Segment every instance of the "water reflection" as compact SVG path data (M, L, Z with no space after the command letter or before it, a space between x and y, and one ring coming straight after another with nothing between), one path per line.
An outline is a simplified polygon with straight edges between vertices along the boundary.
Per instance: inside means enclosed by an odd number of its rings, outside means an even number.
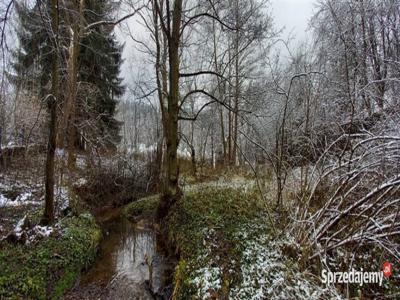
M172 273L173 266L163 255L158 252L156 244L156 236L155 232L150 225L144 222L135 225L125 219L119 219L113 221L106 225L105 237L100 250L100 256L95 264L80 281L80 289L95 284L107 288L108 299L163 299L164 297L156 296L164 294L163 290L166 278Z

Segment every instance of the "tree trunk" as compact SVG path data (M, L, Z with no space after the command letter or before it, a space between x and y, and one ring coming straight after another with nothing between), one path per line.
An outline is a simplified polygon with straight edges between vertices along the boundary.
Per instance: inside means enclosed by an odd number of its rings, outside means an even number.
M193 146L191 146L191 158L192 170L192 174L195 178L197 175L196 160L196 156L195 147Z
M222 152L223 158L223 162L224 166L226 164L227 152L227 147L225 139L225 129L224 125L223 108L221 107L219 107L220 125L221 134Z
M168 108L165 115L166 119L164 123L165 129L164 127L166 142L166 160L165 165L166 171L164 175L162 195L156 216L161 220L166 217L172 205L178 200L180 193L178 182L179 171L178 168L177 152L178 146L178 125L179 103L179 72L180 62L179 57L180 37L182 6L182 0L176 0L174 2L172 26L172 32L168 39L169 61L169 83Z
M231 164L232 158L232 143L233 127L232 112L230 109L228 112L228 159L227 157L228 164ZM233 83L229 82L228 92L229 98L228 104L231 109L232 106L232 84ZM229 81L231 80L232 70L231 64L229 64L228 69L228 75ZM228 49L229 62L230 60L231 62L231 49Z
M224 166L226 164L227 152L227 147L225 139L225 128L224 124L223 107L219 105L219 118L220 124L221 142L222 146L223 162ZM216 72L220 74L220 70L218 62L218 50L216 36L215 20L213 20L213 35L214 57L214 67ZM217 77L218 90L218 94L219 100L223 102L224 100L225 88L220 77Z
M197 176L196 159L196 153L194 141L194 121L192 121L190 125L191 129L190 143L191 155L192 173L192 174L195 178ZM191 109L193 115L194 113L194 100L191 104Z
M2 150L2 139L3 133L1 132L3 132L2 128L3 128L1 124L0 125L0 166L2 170L4 167L4 160Z
M54 175L55 155L56 143L57 104L59 90L58 87L58 55L57 51L58 45L57 46L58 34L58 13L57 0L51 0L51 7L52 29L54 36L52 37L54 45L52 63L52 95L48 98L49 112L50 110L49 130L46 161L45 174L45 209L42 218L42 224L50 224L54 222L54 184L55 180Z
M368 83L368 78L367 76L368 72L367 59L368 47L366 30L366 26L365 13L364 4L363 0L360 1L361 9L361 16L362 38L363 44L362 59L362 78L361 76L362 84L361 94L364 104L365 108L367 111L369 116L373 115L372 114L372 110L371 103L369 97L366 92L365 89Z
M70 169L74 168L76 163L75 148L77 135L76 122L76 102L77 96L78 66L78 59L80 50L81 34L83 30L83 18L84 0L79 0L79 6L77 9L79 16L77 21L73 21L72 28L73 26L72 35L72 45L71 45L69 62L68 71L68 94L69 114L69 123L67 135L68 135L68 168Z
M234 116L233 125L233 145L231 161L231 165L236 165L237 161L238 134L238 114L239 110L240 92L240 82L239 71L240 73L239 66L239 56L240 58L239 51L239 29L235 33L235 45L234 49L235 63L235 84L234 103L234 107L233 118ZM236 29L240 28L239 19L239 4L237 0L235 2L235 21Z

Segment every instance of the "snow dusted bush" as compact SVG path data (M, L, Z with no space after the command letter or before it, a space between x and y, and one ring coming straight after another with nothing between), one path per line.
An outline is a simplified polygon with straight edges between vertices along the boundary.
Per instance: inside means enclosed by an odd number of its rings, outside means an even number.
M123 153L118 152L112 155L105 155L94 158L90 158L87 162L87 168L85 169L84 178L79 178L75 180L73 186L74 190L84 202L94 207L100 207L110 205L114 205L125 204L131 201L135 198L139 198L145 196L154 189L155 182L158 177L154 176L152 162L140 157L139 158Z
M304 246L303 254L309 260L318 259L325 267L333 254L343 251L347 253L365 251L365 249L380 249L382 256L397 261L400 257L400 171L400 138L399 115L392 114L386 116L370 130L361 130L357 133L343 134L327 148L316 164L313 172L319 174L318 180L310 184L302 207L296 211L294 218L298 221L293 223L293 230L300 244ZM343 143L347 145L340 155L334 154L330 151L338 143Z

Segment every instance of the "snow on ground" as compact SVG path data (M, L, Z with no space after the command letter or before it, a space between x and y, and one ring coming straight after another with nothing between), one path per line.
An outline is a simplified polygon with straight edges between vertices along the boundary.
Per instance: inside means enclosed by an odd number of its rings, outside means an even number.
M60 158L64 158L66 155L65 149L57 148L55 151L55 155Z
M272 239L264 225L252 224L243 227L236 235L237 243L243 251L241 255L240 267L241 273L241 281L230 290L229 299L241 300L282 299L341 299L339 293L333 288L323 286L318 278L304 272L300 272L296 262L291 260L283 254L281 249L288 244L293 246L296 242L288 236L276 240ZM213 247L212 239L213 229L204 229L204 247L201 254L197 259L196 266L202 266L194 269L191 281L197 292L196 296L200 299L208 299L212 298L212 292L220 290L223 284L221 267L214 263L218 259L212 251ZM230 264L232 267L238 264L233 259ZM228 272L235 272L231 268Z
M15 200L8 198L0 192L0 208L5 207L13 207L29 205L33 205L38 206L43 202L43 198L39 199L35 199L35 197L33 194L36 190L25 192L17 196ZM59 208L62 210L69 206L69 200L68 191L66 187L62 186L57 188L55 197Z
M80 168L80 169L84 169L85 168L87 164L86 163L86 156L82 155L77 155L76 160L76 166Z
M81 178L77 180L74 184L75 187L81 187L87 184L87 180L85 178Z
M0 240L12 233L21 241L32 242L39 238L47 237L54 229L37 225L29 229L23 227L30 225L30 222L24 222L39 210L44 203L44 185L27 181L23 181L7 175L0 175L0 216ZM70 205L70 195L66 186L60 186L55 188L55 201L57 214L64 211ZM83 179L78 182L83 185Z
M56 230L59 229L59 225L57 224L53 225L55 226L43 226L37 225L30 229L27 234L28 236L26 243L31 243L39 239L45 238L49 236Z
M63 186L60 186L56 191L56 197L55 195L57 205L60 210L61 211L69 207L70 202L69 199L69 193L67 188Z
M9 201L10 200L1 194L0 195L0 207L6 206L8 203Z
M14 207L30 205L37 206L42 205L44 198L39 196L43 186L39 184L35 185L27 185L20 182L13 182L4 180L4 182L0 182L0 208L7 207ZM56 187L55 194L56 202L61 210L66 209L69 205L69 196L67 187L63 186L58 186L60 187ZM76 183L79 187L87 183L86 179L80 178Z
M156 144L150 145L148 145L141 143L136 147L128 146L122 146L121 149L122 151L126 151L127 154L146 154L153 153L157 150L157 146ZM180 146L177 151L178 156L184 158L190 158L191 156L191 151L186 147L184 147Z
M204 237L203 243L204 247L201 249L201 253L196 259L195 266L190 268L195 270L191 282L196 289L197 297L199 299L207 299L211 298L210 292L219 290L222 286L222 272L221 267L214 263L215 256L212 250L217 245L214 245L215 237L215 231L212 229L205 228L202 230ZM199 269L198 266L203 266Z
M26 239L21 239L21 241L27 244L32 243L36 241L47 237L55 231L61 228L60 227L60 226L57 222L55 225L51 226L47 226L35 225L34 227L30 228L26 228L27 224L27 220L28 216L24 214L24 217L19 220L15 226L13 231L16 237L20 239L22 235L25 235Z
M39 192L43 185L34 182L17 180L14 178L9 176L5 176L0 174L0 208L5 207L12 207L31 204L35 205L39 204L36 194Z
M7 207L16 206L27 205L31 204L32 205L36 205L41 204L37 201L33 201L34 196L33 196L32 192L25 192L21 194L14 200L8 198L2 194L0 194L0 207Z
M240 285L231 290L230 299L314 299L342 299L334 289L322 286L318 283L311 276L299 271L295 262L284 256L281 250L285 244L295 245L295 241L288 236L277 240L271 240L271 238L267 233L249 236L249 228L244 228L237 236L238 240L244 243L244 249L241 265L241 270L243 279ZM257 228L256 224L253 228Z
M6 176L2 176L0 173L0 190L6 190L15 189L13 188L21 189L28 188L29 186L19 181L16 181L11 179Z
M220 267L206 267L208 266L196 270L196 277L194 278L193 283L197 288L197 296L201 299L206 299L211 298L210 290L217 290L221 289L222 285L222 279L221 281L222 275Z
M237 177L231 178L220 177L217 181L206 182L195 184L186 184L184 180L180 183L182 187L185 192L189 192L198 190L202 188L214 187L217 188L230 188L242 190L243 192L247 192L254 188L256 184L255 180L252 180L241 177Z
M14 231L17 237L20 237L22 235L23 231L23 227L26 221L27 217L27 215L26 215L21 219L19 220L15 227Z

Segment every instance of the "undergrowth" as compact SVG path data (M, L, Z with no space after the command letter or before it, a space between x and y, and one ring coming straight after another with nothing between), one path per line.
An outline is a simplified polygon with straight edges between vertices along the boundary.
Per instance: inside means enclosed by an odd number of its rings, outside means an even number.
M172 208L165 222L168 241L174 248L179 259L175 270L173 300L204 299L235 299L239 300L252 299L324 299L338 298L335 290L322 287L316 277L301 273L297 257L285 254L285 249L294 244L294 239L282 232L281 236L275 236L268 221L267 212L267 203L259 195L254 183L244 180L223 181L204 183L189 186L184 189L184 195ZM138 201L127 206L124 210L127 216L134 219L143 216L153 216L159 200L159 196L152 196Z
M297 298L310 299L324 299L333 297L337 294L331 289L321 287L315 279L300 273L296 258L285 256L283 249L289 244L293 244L294 240L284 234L280 236L273 236L270 224L268 223L266 203L261 199L255 188L248 185L229 187L225 186L204 186L190 190L185 195L173 208L166 222L168 228L169 238L175 246L180 258L175 274L175 282L174 299L293 299Z
M95 222L94 218L89 214L83 214L78 217L68 217L60 222L59 230L45 239L35 244L17 245L5 244L0 251L0 299L59 299L65 290L72 286L81 270L89 265L94 259L96 254L96 250L101 238L101 232Z
M156 209L159 202L159 195L155 195L140 199L129 204L125 206L123 210L123 214L129 219L134 221L135 219L140 218L145 218L150 219L154 218Z

